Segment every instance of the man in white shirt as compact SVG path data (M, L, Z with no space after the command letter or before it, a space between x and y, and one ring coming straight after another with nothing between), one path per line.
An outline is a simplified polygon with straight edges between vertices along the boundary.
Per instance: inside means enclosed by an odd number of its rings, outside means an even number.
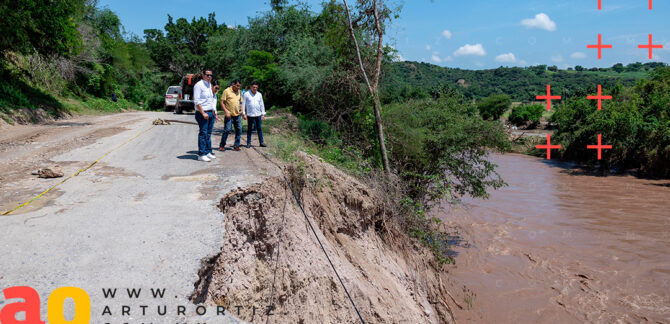
M196 120L199 126L198 141L198 160L208 162L215 158L211 146L211 136L214 124L218 118L216 110L216 98L212 91L212 71L207 69L202 71L202 79L194 85L193 98L196 110L195 115Z
M247 137L247 148L251 148L251 141L252 129L255 127L258 133L259 143L261 147L266 147L263 139L262 128L261 126L266 114L262 94L258 90L258 82L254 81L251 84L250 90L244 93L242 103L243 119L248 120Z

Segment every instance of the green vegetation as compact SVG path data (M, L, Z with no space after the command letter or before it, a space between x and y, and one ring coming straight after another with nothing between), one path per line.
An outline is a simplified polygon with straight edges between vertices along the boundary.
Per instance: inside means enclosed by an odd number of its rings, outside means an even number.
M363 177L372 171L370 160L364 158L360 151L351 146L343 146L339 135L329 124L301 116L296 120L288 111L273 111L272 116L263 123L264 133L272 153L282 161L290 163L297 163L298 161L294 155L298 150L321 157L325 161L357 177Z
M486 187L499 188L503 183L501 178L494 172L494 166L484 158L486 148L504 151L509 147L499 123L482 121L472 106L461 102L455 97L444 97L437 100L426 99L388 105L384 109L385 127L389 132L388 141L391 160L395 168L403 171L400 175L411 191L410 197L417 197L423 206L437 199L451 196L468 194L477 197L486 197Z
M381 85L382 102L386 103L411 98L422 98L433 89L437 87L454 87L468 99L478 100L497 94L503 93L509 95L513 101L530 102L535 101L535 96L545 93L547 84L551 84L552 89L560 89L560 94L565 98L572 97L579 93L594 90L599 83L606 87L612 87L619 83L628 86L634 85L638 80L647 76L649 72L666 64L657 62L628 64L620 74L611 68L594 68L589 70L577 65L574 70L548 70L546 65L526 67L500 67L496 69L484 70L466 70L455 68L446 68L427 63L411 62L390 62L386 67L383 81Z
M96 9L94 1L68 1L55 3L34 0L0 5L0 10L7 19L0 23L3 34L12 36L1 40L11 42L13 46L3 46L0 55L0 89L2 96L0 103L5 120L17 109L32 111L43 110L53 117L59 117L75 109L113 111L137 107L137 103L148 101L153 109L162 107L163 82L151 73L153 64L142 42L135 38L126 39L122 36L120 20L110 9ZM119 100L115 104L111 100L112 93L116 93ZM83 104L68 104L77 99Z
M70 55L76 53L81 43L75 20L79 18L84 10L84 0L58 1L22 0L24 1L4 1L0 7L0 36L0 54L7 52L16 52L28 55L32 49L45 55Z
M34 108L45 107L50 108L48 112L55 115L59 109L62 109L62 104L51 95L43 90L32 86L20 79L16 77L14 73L6 68L0 67L0 77L4 81L0 83L0 108L2 112L7 113L16 108Z
M266 106L288 107L289 113L278 113L264 125L275 155L291 163L296 149L314 154L386 191L391 206L386 216L411 235L429 246L443 262L445 241L429 211L441 200L463 195L486 197L488 190L505 185L485 157L488 151L510 149L498 118L508 109L512 100L526 102L545 92L547 83L562 92L565 108L558 110L551 120L559 126L558 136L565 144L564 158L593 161L584 146L595 142L595 132L602 131L605 140L622 149L609 157L605 165L638 166L653 174L668 174L668 70L662 63L632 64L605 69L565 71L542 66L474 71L443 68L419 62L394 62L394 49L384 47L379 96L392 175L381 175L381 159L373 109L374 98L366 90L355 51L348 33L346 13L341 3L327 0L318 13L304 5L290 5L285 1L272 1L272 10L249 19L247 26L230 27L217 21L214 14L192 19L170 17L162 29L146 29L143 39L122 34L121 22L112 10L96 8L94 0L67 2L52 10L50 1L33 0L19 4L2 3L0 13L10 12L10 22L21 18L9 11L23 9L34 20L14 29L7 20L0 23L3 32L12 29L11 39L21 44L34 44L27 49L4 45L0 57L0 114L4 118L17 109L43 109L56 117L67 111L83 112L89 109L106 112L140 106L146 109L162 109L165 88L177 84L183 75L210 68L223 85L234 79L260 81ZM369 1L359 1L352 9L353 29L361 47L363 65L370 71L376 60L375 40L380 37L370 20ZM592 101L581 100L599 84L614 93L616 100L606 104L606 112L595 114ZM509 115L516 120L535 122L537 108L523 106ZM390 23L395 11L384 6L382 31ZM45 38L55 38L53 44L38 46ZM653 79L638 81L644 74L651 72ZM120 99L115 104L110 100L113 93ZM63 28L46 31L55 24Z
M300 166L294 155L295 151L302 151L319 156L329 163L335 165L353 175L365 179L375 187L384 187L389 198L396 206L391 215L408 234L428 246L435 254L439 264L454 262L448 255L449 237L437 230L440 220L430 216L430 209L441 201L466 194L476 197L487 197L487 188L499 188L505 184L495 170L495 165L485 159L486 149L509 150L509 145L499 123L483 120L478 114L475 106L464 102L459 97L444 95L439 99L426 99L388 105L383 108L390 162L397 175L390 183L382 176L376 156L350 145L343 145L342 134L334 129L327 123L302 116L296 118L284 112L277 112L264 123L264 129L271 134L266 135L272 154L285 161Z
M509 96L505 94L499 94L495 95L492 95L484 99L477 104L477 108L482 118L486 120L492 119L497 120L501 117L504 112L507 111L511 104L511 100Z
M521 105L513 108L508 118L509 122L510 122L518 126L525 125L532 127L536 126L547 109L542 104L534 104L532 105Z
M598 166L601 171L606 172L611 169L620 170L638 168L643 175L670 177L670 67L660 67L651 73L650 78L641 80L633 87L626 87L618 85L602 91L613 95L613 100L603 101L602 110L598 111L595 100L587 100L586 96L571 99L551 117L551 121L559 126L555 139L563 145L560 154L561 158L585 162L589 166ZM598 161L595 150L586 149L586 145L597 144L597 135L602 133L602 144L612 145L612 149L604 151L602 160Z

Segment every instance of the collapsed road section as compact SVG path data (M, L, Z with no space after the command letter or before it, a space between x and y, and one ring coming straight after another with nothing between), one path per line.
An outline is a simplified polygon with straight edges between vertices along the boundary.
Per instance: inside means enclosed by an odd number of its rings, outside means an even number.
M224 214L224 242L220 253L204 260L191 300L195 302L226 307L252 305L238 315L241 320L257 322L332 323L355 323L360 321L314 235L282 178L274 177L264 182L231 192L220 200L219 207ZM298 153L301 162L298 168L286 168L286 173L308 217L316 228L316 233L365 321L370 323L381 322L444 323L454 322L449 305L445 273L437 273L430 253L420 246L410 242L406 235L384 225L384 212L375 192L361 182L308 154Z

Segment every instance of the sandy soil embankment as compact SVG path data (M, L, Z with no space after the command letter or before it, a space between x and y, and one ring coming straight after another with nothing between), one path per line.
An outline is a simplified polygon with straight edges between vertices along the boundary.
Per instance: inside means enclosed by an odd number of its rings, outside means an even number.
M269 322L284 323L350 323L359 322L357 315L296 203L281 178L272 178L263 183L234 191L222 198L219 206L225 214L225 236L221 253L204 263L201 275L192 299L197 302L227 306L235 313L235 306L262 307L273 304L276 308ZM299 153L305 170L288 170L288 174L319 237L363 318L369 323L453 323L447 286L446 272L436 272L432 255L421 246L411 242L406 235L388 230L383 223L383 211L373 191L364 184L310 155ZM251 309L243 309L239 316L243 321L266 322L265 314L260 310L254 315Z

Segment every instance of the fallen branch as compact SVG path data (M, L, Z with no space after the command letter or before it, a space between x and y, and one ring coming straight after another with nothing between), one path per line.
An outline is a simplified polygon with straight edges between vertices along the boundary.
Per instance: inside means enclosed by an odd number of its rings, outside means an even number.
M515 143L526 134L526 132L522 132L522 134L520 135L515 139L510 142Z

